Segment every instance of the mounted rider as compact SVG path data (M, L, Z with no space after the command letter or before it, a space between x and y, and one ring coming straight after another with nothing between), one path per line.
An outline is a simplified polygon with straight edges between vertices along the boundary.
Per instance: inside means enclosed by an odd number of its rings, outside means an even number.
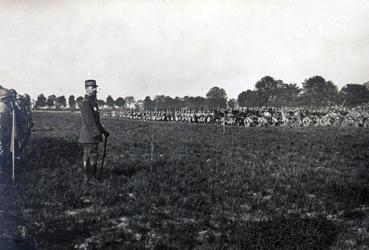
M31 129L33 126L29 96L26 94L24 95L16 94L16 98L14 103L14 107L16 115L17 135L18 135L16 139L17 139L18 150L20 150L20 152L23 152L26 145L27 145L31 135Z

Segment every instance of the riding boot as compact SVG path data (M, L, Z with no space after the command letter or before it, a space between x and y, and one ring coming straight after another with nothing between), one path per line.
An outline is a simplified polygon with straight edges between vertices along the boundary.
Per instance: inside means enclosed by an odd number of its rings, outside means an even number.
M97 175L97 162L91 162L91 176L96 179Z
M83 161L84 170L86 179L89 180L90 178L90 163L88 159L87 161Z

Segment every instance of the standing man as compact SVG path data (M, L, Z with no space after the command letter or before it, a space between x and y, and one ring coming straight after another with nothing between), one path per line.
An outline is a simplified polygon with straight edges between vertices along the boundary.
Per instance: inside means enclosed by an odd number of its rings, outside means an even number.
M84 98L80 104L80 107L82 115L82 124L79 138L79 142L83 144L84 153L83 158L83 162L84 168L86 172L87 179L90 179L91 177L96 178L97 171L98 153L98 149L99 145L102 141L102 133L105 137L109 137L109 132L105 130L100 121L99 109L98 108L96 96L97 92L97 86L95 80L85 80L85 89L86 93Z

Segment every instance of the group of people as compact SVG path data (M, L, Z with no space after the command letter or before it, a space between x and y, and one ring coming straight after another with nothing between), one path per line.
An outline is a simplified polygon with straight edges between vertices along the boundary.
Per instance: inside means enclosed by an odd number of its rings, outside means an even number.
M12 158L20 159L23 156L24 150L28 143L31 135L31 130L33 126L31 111L31 102L29 94L20 95L13 89L8 89L0 86L0 169L1 173L8 172L11 168ZM79 141L83 146L83 164L86 174L86 180L93 180L97 178L97 174L99 154L99 145L103 140L103 135L105 138L109 137L109 132L101 125L99 110L96 97L97 91L97 85L95 80L85 80L85 89L86 93L84 99L79 103L82 115L82 125L80 131Z
M31 102L29 94L20 95L13 89L8 89L0 86L0 171L5 172L10 169L11 157L10 157L12 153L16 159L21 158L24 152L24 150L29 141L31 134L31 130L33 125L31 111Z
M212 112L206 111L187 111L183 112L179 111L126 111L108 110L103 112L103 117L158 121L170 121L192 123L210 123L243 126L250 127L273 126L290 126L294 127L299 126L342 126L369 127L369 114L368 110L360 108L354 108L350 109L342 107L336 107L328 109L285 108L256 107L254 108L245 108L238 110L213 110Z

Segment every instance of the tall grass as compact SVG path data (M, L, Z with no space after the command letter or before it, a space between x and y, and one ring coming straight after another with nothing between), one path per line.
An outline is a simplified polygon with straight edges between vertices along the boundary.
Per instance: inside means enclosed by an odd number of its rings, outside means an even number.
M369 131L364 129L320 128L256 128L226 127L224 134L222 126L124 120L103 120L111 134L103 181L94 184L84 183L81 163L82 151L77 141L81 119L77 114L36 113L34 118L37 131L33 133L27 160L18 181L17 191L12 195L14 214L23 218L39 246L44 249L87 248L120 249L124 248L175 249L298 249L357 248L367 246L369 190L368 157Z

